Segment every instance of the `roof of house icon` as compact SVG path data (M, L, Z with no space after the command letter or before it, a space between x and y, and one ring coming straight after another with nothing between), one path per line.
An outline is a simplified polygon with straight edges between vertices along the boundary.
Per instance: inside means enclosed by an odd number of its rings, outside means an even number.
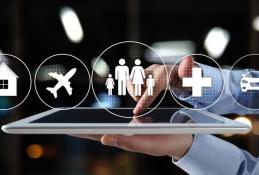
M5 75L9 73L11 73L11 76L12 74L15 78L19 78L7 65L3 62L2 64L1 62L0 68L0 72L4 72Z

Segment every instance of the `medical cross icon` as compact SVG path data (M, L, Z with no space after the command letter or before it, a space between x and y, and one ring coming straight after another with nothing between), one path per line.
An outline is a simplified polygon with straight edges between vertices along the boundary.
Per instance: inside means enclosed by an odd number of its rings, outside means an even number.
M205 87L211 87L211 78L209 77L202 77L202 72L201 68L192 68L192 77L187 78L183 78L182 82L182 86L185 87L191 87L192 89L192 96L197 97L201 97L202 95L202 88Z

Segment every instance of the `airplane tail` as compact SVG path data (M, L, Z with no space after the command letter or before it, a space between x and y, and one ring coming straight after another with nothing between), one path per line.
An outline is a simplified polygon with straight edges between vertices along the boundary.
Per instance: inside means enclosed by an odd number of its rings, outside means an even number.
M47 87L46 90L50 91L54 96L56 99L57 97L57 91L53 88Z

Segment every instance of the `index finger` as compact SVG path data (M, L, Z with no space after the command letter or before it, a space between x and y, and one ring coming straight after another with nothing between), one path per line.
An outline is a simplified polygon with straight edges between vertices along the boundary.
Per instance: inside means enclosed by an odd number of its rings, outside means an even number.
M135 115L139 115L145 111L152 103L154 101L161 91L160 90L155 88L152 96L148 96L148 93L146 89L144 93L141 97L137 103L136 107L134 108L133 112Z

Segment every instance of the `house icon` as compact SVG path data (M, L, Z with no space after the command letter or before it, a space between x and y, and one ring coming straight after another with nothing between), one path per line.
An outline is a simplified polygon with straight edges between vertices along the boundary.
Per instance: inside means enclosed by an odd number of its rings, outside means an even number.
M17 78L19 78L5 63L1 63L0 68L0 96L17 96Z

